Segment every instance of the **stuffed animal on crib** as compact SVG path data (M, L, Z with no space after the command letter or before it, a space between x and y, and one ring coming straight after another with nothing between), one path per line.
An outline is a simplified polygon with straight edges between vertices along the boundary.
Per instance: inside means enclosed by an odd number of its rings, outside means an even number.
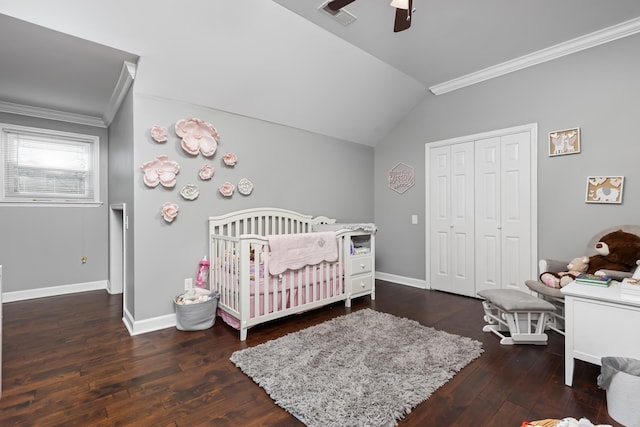
M556 273L557 272L545 272L540 275L540 281L551 288L562 288L574 280L580 274L585 273L588 269L590 260L589 257L583 256L581 257L576 257L567 265L568 271Z
M640 237L632 233L625 232L621 229L604 235L596 244L594 248L598 254L589 257L589 267L587 273L594 274L599 270L612 270L626 272L630 272L636 266L636 262L640 257Z

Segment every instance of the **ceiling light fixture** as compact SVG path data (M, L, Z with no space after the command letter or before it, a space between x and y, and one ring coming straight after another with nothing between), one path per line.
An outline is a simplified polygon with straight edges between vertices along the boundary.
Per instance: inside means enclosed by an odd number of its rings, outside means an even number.
M390 4L390 6L394 7L398 9L408 10L409 8L409 0L392 0Z
M399 32L410 28L413 9L413 0L391 0L390 5L396 9L395 11L394 32ZM342 21L343 25L347 25L355 20L355 16L346 11L344 7L354 2L356 0L328 0L321 5L319 9L332 16L336 19L343 18ZM351 16L339 16L343 12Z

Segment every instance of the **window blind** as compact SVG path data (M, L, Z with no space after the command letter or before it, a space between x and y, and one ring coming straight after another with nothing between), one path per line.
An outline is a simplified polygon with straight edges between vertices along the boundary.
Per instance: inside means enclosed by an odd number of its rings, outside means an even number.
M96 202L96 169L94 152L95 146L93 137L85 138L79 135L41 132L31 130L3 128L2 140L3 144L3 201L48 201L72 203L77 202Z

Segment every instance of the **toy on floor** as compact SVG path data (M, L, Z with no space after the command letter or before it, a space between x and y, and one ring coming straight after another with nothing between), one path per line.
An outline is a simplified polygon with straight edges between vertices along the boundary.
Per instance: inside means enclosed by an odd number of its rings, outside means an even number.
M528 422L524 422L521 427L613 427L608 424L594 424L586 418L577 419L572 417L568 417L561 419L547 419L536 421Z
M590 261L589 257L583 256L574 258L567 266L568 271L562 272L545 272L540 275L540 281L549 287L554 288L562 288L574 280L580 274L584 273L588 270Z

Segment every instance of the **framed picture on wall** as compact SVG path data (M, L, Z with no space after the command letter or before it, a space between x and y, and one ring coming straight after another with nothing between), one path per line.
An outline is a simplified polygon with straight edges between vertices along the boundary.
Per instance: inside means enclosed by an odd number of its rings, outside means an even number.
M586 203L593 203L618 204L622 203L624 176L602 176L598 177L592 176L587 178Z
M552 132L549 133L549 139L548 143L549 147L549 156L557 156L569 154L575 154L580 152L580 128L572 128L564 130Z

